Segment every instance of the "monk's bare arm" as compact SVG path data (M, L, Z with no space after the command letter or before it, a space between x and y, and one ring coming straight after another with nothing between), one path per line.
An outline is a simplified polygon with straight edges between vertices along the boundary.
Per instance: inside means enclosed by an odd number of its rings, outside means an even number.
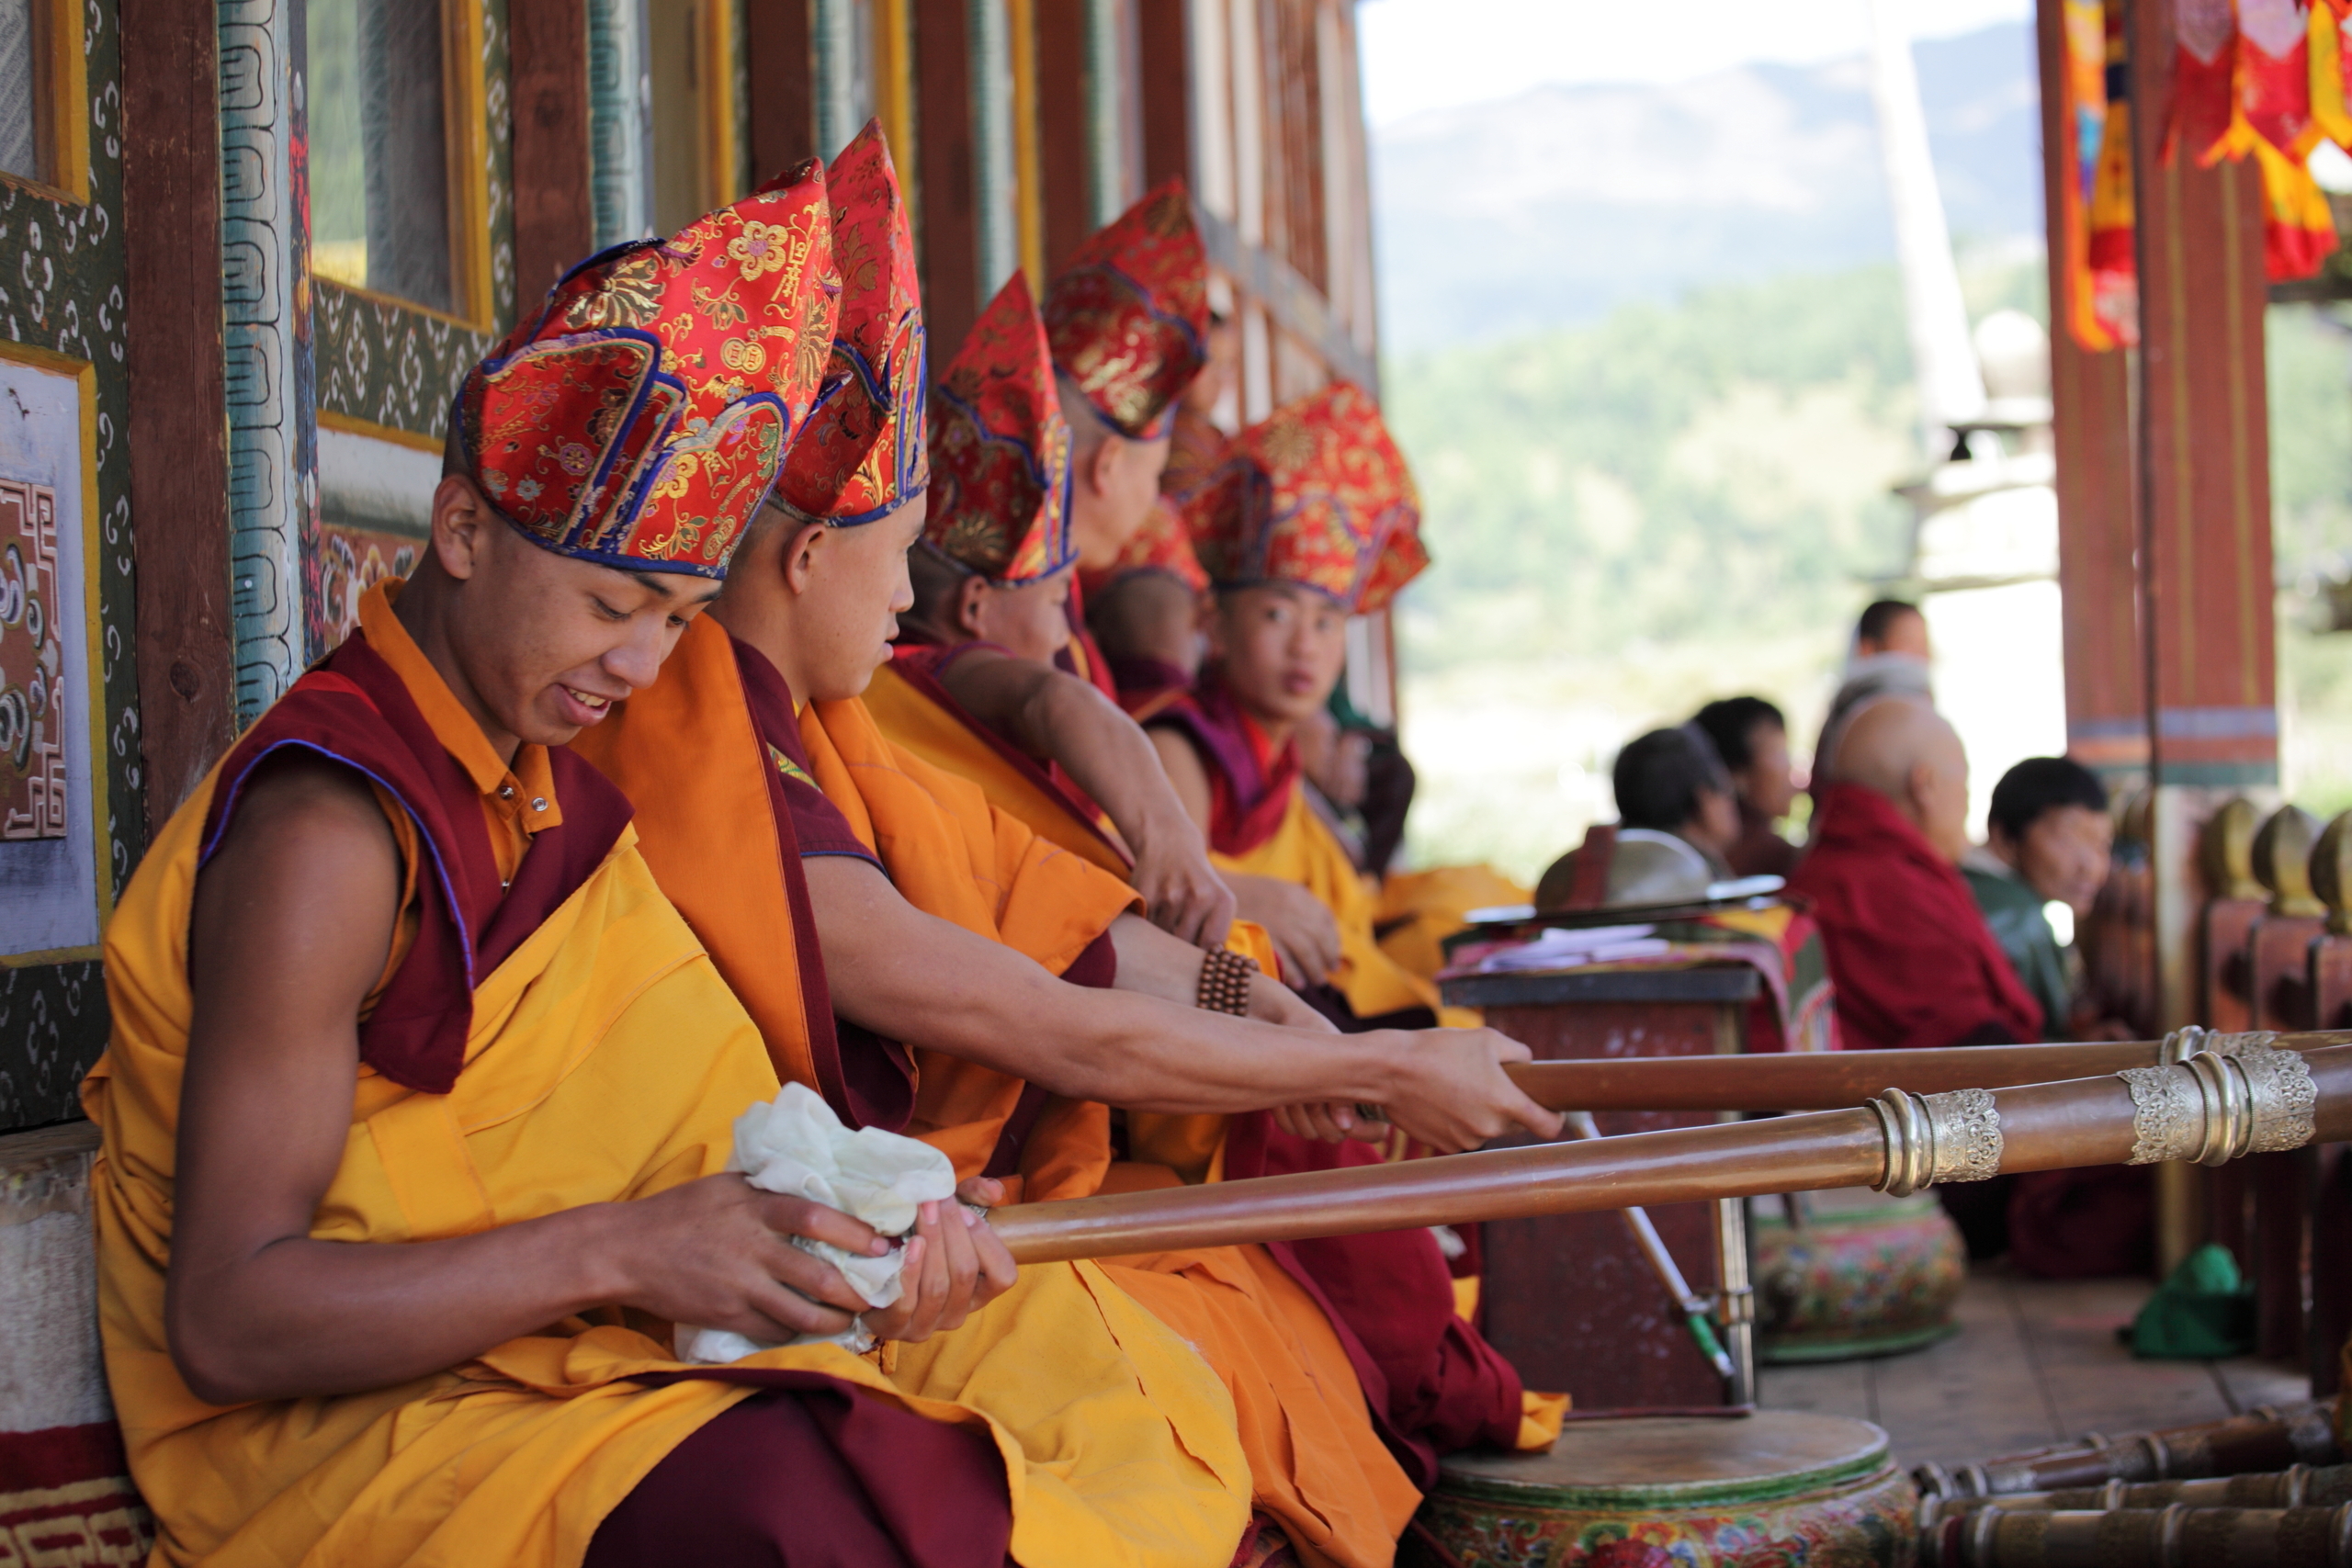
M1095 990L1065 984L1021 953L911 908L870 862L830 855L805 862L831 999L840 1014L875 1032L1002 1070L1070 1098L1176 1113L1244 1111L1311 1100L1386 1104L1406 1131L1442 1150L1472 1147L1516 1124L1547 1137L1556 1135L1561 1120L1526 1098L1499 1069L1530 1055L1525 1047L1490 1031L1385 1031L1349 1035L1283 1028L1120 990Z
M1234 897L1208 862L1205 834L1171 785L1151 742L1131 719L1090 682L1035 661L983 649L967 652L948 666L943 683L966 709L1032 756L1057 761L1109 817L1136 857L1134 881L1153 923L1202 948L1221 945L1233 919Z
M849 1319L809 1295L852 1309L860 1303L832 1269L786 1242L789 1233L820 1235L854 1249L876 1246L866 1226L820 1206L755 1191L735 1177L711 1177L639 1201L597 1204L464 1237L404 1245L315 1241L309 1232L345 1151L358 1067L357 1011L386 962L401 891L401 859L380 810L356 774L315 759L265 763L248 787L223 844L198 877L189 938L194 1010L182 1093L166 1316L173 1359L197 1395L215 1404L331 1393L392 1385L452 1367L503 1341L596 1305L621 1304L774 1340L803 1328L834 1332Z
M1266 877L1228 872L1222 876L1236 897L1236 915L1264 926L1274 945L1287 978L1302 984L1319 984L1328 977L1340 957L1338 930L1330 911L1302 886ZM1145 731L1176 796L1204 834L1214 813L1209 775L1191 740L1176 729L1159 725Z

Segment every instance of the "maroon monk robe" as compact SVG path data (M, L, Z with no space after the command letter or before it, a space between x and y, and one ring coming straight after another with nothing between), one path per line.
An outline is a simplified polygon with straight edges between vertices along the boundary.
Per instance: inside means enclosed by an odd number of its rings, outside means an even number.
M1270 756L1213 665L1201 671L1190 694L1165 704L1146 722L1146 728L1175 728L1191 740L1210 778L1212 811L1208 835L1211 849L1225 855L1243 855L1271 839L1282 825L1301 768L1295 742L1287 741Z
M1823 790L1813 821L1811 842L1789 886L1808 902L1823 931L1844 1043L1851 1050L2035 1042L2041 1037L2040 1012L1986 926L1963 877L1885 797L1861 785L1840 782Z
M977 1432L903 1414L821 1372L714 1367L649 1376L648 1384L692 1380L750 1382L767 1392L718 1416L657 1464L616 1506L588 1549L593 1568L690 1562L701 1568L817 1567L844 1562L922 1568L1001 1568L1012 1519L1002 1461ZM390 1080L430 1093L447 1093L463 1068L476 980L507 958L600 867L633 815L624 793L568 748L548 753L563 820L535 834L509 888L503 886L475 784L445 748L401 677L357 631L265 713L226 760L205 827L203 859L217 852L254 770L280 750L296 750L342 764L380 787L413 821L430 862L418 867L419 928L408 953L358 1032L360 1059Z

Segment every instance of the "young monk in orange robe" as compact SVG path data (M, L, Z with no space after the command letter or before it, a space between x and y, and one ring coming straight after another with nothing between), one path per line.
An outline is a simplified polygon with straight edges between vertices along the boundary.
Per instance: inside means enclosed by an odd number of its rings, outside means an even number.
M1087 240L1049 284L1041 303L1065 414L1074 434L1071 534L1083 571L1105 571L1156 508L1162 474L1171 457L1170 405L1207 359L1210 321L1206 257L1183 182L1167 181ZM1084 587L1073 584L1068 606L1071 639L1057 661L1116 700L1114 675L1088 628Z
M1344 1099L1346 1082L1416 1078L1414 1120L1457 1147L1506 1114L1550 1122L1495 1082L1492 1065L1519 1050L1486 1036L1419 1044L1392 1036L1357 1058L1335 1052L1337 1037L1282 1032L1168 1003L1193 999L1204 956L1125 913L1134 895L1117 879L990 809L978 789L887 743L855 697L887 653L895 612L910 599L904 559L922 525L919 326L909 244L898 291L846 300L839 351L873 367L841 394L865 400L860 412L828 405L778 490L795 510L766 521L739 560L718 628L695 628L654 689L581 746L640 802L649 857L726 975L752 976L796 959L775 923L785 905L761 824L793 826L807 864L823 978L842 1025L833 1053L808 1051L789 1007L754 1000L774 1055L787 1072L810 1060L823 1088L854 1111L847 1084L821 1083L855 1040L909 1038L919 1072L908 1125L955 1157L960 1173L992 1173L1028 1198L1091 1191L1110 1161L1100 1099L1110 1097L1179 1111ZM1259 1500L1308 1562L1385 1562L1417 1496L1374 1435L1348 1348L1306 1289L1252 1248L1154 1260L1159 1271L1106 1271L1212 1359L1235 1398ZM1023 497L1050 551L1067 552L1051 388L1033 312L1019 338L976 355L948 377L942 395L974 410L960 428L1008 464L957 470L1000 497ZM1314 1021L1260 976L1241 1000L1253 1013ZM1045 421L1015 430L1001 416L1007 402ZM1114 980L1108 994L1056 982Z
M1042 312L1054 368L1043 395L1072 434L1069 511L1071 559L1016 558L1006 541L936 508L924 547L911 558L918 603L900 626L898 656L866 692L867 705L892 742L983 785L992 802L1051 840L1133 881L1156 923L1204 946L1222 944L1232 918L1232 897L1207 863L1205 842L1165 783L1138 731L1118 720L1106 663L1084 632L1076 573L1109 568L1163 510L1158 485L1170 448L1170 407L1203 365L1208 322L1206 255L1180 187L1159 190L1089 240L1049 288ZM975 339L1035 320L1024 286L1013 283L993 303Z
M1153 717L1147 728L1178 790L1210 836L1214 859L1240 894L1242 913L1263 919L1310 998L1343 1028L1432 1022L1438 997L1427 981L1397 966L1373 941L1374 896L1300 789L1295 728L1323 709L1344 666L1346 618L1381 606L1426 563L1411 479L1365 394L1343 382L1244 432L1217 478L1196 492L1189 510L1196 549L1217 589L1209 663L1193 693ZM1429 1432L1436 1448L1513 1440L1523 1401L1516 1373L1455 1313L1448 1267L1427 1231L1299 1243L1300 1259L1382 1365L1397 1424ZM1298 1138L1259 1119L1235 1118L1228 1128L1170 1126L1168 1144L1197 1148L1221 1132L1223 1173L1237 1177L1370 1162L1381 1156L1360 1144L1330 1145ZM1306 902L1317 920L1302 919L1274 896Z
M1149 519L1107 568L1080 569L1089 626L1112 672L1121 706L1140 721L1190 691L1204 652L1203 620L1209 583L1194 552L1182 509L1195 491L1216 475L1230 439L1213 421L1239 379L1239 332L1232 317L1211 310L1205 364L1174 405L1169 461L1161 475L1159 502Z
M84 1091L105 1144L93 1179L106 1360L136 1481L157 1519L159 1563L628 1563L1193 1564L1217 1562L1246 1518L1246 1473L1226 1395L1189 1350L1089 1269L1013 1271L987 1230L926 1204L905 1258L908 1295L865 1326L904 1342L893 1369L826 1343L771 1350L722 1368L675 1360L670 1325L698 1322L771 1341L847 1330L862 1300L800 1237L880 1255L888 1244L849 1217L726 1176L732 1118L778 1088L759 1033L647 871L622 796L560 744L643 685L704 605L815 391L835 290L820 172L813 164L672 238L597 257L467 378L418 575L369 593L359 631L269 710L165 827L127 889L107 937L113 1040Z

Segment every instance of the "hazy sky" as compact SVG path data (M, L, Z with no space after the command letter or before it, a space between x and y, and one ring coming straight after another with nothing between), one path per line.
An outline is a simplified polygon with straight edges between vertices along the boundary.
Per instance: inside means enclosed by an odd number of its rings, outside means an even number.
M1858 53L1866 47L1867 18L1860 0L1364 0L1358 9L1368 118L1380 124L1422 110L1506 96L1544 82L1678 81L1752 61L1810 62ZM1948 36L2030 16L2030 0L1909 0L1915 37Z

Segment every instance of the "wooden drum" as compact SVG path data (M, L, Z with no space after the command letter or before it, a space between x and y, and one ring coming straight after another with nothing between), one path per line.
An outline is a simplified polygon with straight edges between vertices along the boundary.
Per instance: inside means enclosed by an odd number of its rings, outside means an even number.
M1459 1568L1909 1568L1916 1562L1917 1494L1892 1460L1885 1432L1861 1420L1809 1412L1766 1410L1744 1418L1662 1417L1571 1423L1551 1452L1534 1455L1464 1454L1448 1457L1417 1522ZM1418 1530L1399 1551L1399 1568L1449 1568L1447 1558L1417 1542Z
M1935 1342L1957 1331L1952 1316L1965 1277L1966 1250L1958 1229L1930 1192L1895 1200L1863 1189L1810 1195L1802 1228L1792 1226L1770 1199L1757 1202L1752 1221L1758 1360L1769 1364L1838 1360L1903 1353Z

